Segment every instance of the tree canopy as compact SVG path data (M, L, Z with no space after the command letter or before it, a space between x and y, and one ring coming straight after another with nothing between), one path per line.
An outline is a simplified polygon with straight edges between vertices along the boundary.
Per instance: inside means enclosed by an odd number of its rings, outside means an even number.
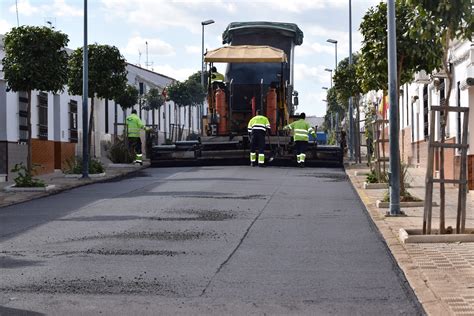
M126 62L118 49L114 46L94 44L89 44L88 49L89 97L91 98L95 96L100 98L113 99L121 95L126 86L127 78ZM83 47L75 49L70 57L68 69L69 73L68 85L71 92L77 95L82 95L83 59Z
M406 0L396 0L396 6L397 62L398 86L411 81L415 72L423 70L429 73L441 66L442 50L441 45L435 36L418 36L421 26L430 23L426 16L418 15L412 6L408 4ZM388 90L387 24L387 4L382 2L375 7L370 8L364 16L360 26L360 30L364 38L361 49L360 60L357 65L357 74L360 79L361 87L364 93L371 90ZM413 29L416 24L417 28Z
M28 91L35 90L56 92L62 90L67 81L67 66L68 56L65 48L69 40L67 35L58 31L46 27L26 26L14 27L10 32L5 34L4 41L5 56L2 60L4 74L10 88L14 91Z
M132 107L138 103L138 95L139 93L137 88L131 85L127 84L125 89L122 92L115 100L121 107L124 110Z
M145 102L146 100L145 109L149 110L158 109L166 102L165 97L160 93L159 89L155 88L153 88L149 90L145 96Z
M179 106L194 106L202 103L205 97L205 89L201 86L200 81L200 72L196 72L183 82L177 82L169 86L168 89L169 98L175 102Z

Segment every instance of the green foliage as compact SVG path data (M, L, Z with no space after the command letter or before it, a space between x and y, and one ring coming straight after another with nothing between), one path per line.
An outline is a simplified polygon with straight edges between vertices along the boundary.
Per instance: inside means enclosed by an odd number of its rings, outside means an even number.
M88 45L88 60L89 78L88 85L90 98L96 96L100 98L115 99L121 95L126 88L127 77L126 62L118 49L114 46L94 44ZM82 95L83 59L83 47L75 49L70 57L68 68L69 77L68 82L68 86L71 94Z
M145 97L146 105L143 107L147 110L158 109L165 103L165 97L160 92L157 88L153 88L148 91L148 92Z
M66 160L67 167L62 171L66 174L82 174L83 170L83 162L82 157L73 157L71 158ZM89 174L99 174L105 172L105 170L104 166L99 160L95 159L90 159L89 162Z
M356 66L358 62L359 58L359 54L353 54L352 59L353 63L350 66L348 57L344 59L339 62L334 76L334 85L339 103L346 104L348 99L352 96L358 95L362 92L356 72Z
M377 176L374 170L373 170L367 175L366 180L366 182L369 183L379 183Z
M345 116L347 110L348 102L343 103L338 101L337 95L335 87L328 89L327 96L326 98L328 107L324 119L324 124L323 129L327 132L331 125L331 115L333 115L335 120L336 113L338 113L339 119L339 127L340 123Z
M397 64L398 75L397 82L398 86L411 81L415 72L423 70L429 73L441 66L442 50L439 39L434 36L419 36L422 31L420 28L424 25L431 23L426 15L419 15L415 9L404 0L396 0ZM387 45L387 5L385 1L374 7L370 8L364 16L360 26L360 30L364 38L361 49L360 60L357 65L356 70L363 92L374 90L388 90L388 68Z
M126 87L118 97L116 97L115 101L121 106L122 110L124 110L132 107L138 103L138 96L139 92L137 88L131 85L127 84Z
M425 20L430 22L423 25L417 25L418 35L427 37L436 33L438 34L438 38L441 37L451 39L449 40L458 39L471 40L474 29L474 22L473 5L472 0L440 0L436 1L430 0L407 0L411 5L416 7L416 13L425 18ZM433 33L433 26L437 28Z
M12 172L18 172L17 177L14 178L15 186L18 187L44 187L46 186L44 182L42 180L33 178L32 172L33 173L35 169L36 169L34 165L29 171L27 167L22 164L24 163L17 163L11 171Z
M186 81L182 82L177 82L169 86L168 89L169 98L175 102L179 106L194 106L202 103L205 97L205 89L201 86L200 81L200 72L197 72L189 77ZM199 76L199 81L196 80Z
M35 90L56 92L62 90L67 81L67 67L68 55L64 49L69 41L68 36L65 34L47 27L25 26L11 28L11 31L5 34L4 41L5 56L2 60L4 75L9 87L14 91L28 91Z
M124 139L120 138L118 138L110 148L109 152L108 153L108 158L114 163L129 163L133 162L134 158L126 143Z

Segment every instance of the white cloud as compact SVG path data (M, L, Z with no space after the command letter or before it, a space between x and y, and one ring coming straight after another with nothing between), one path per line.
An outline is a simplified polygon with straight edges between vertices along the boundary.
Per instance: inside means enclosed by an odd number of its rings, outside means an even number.
M195 34L201 34L201 23L203 16L207 16L209 12L217 9L226 11L233 14L236 10L235 4L228 4L224 1L188 0L173 1L165 0L143 0L139 1L119 0L102 0L103 10L109 15L119 18L126 19L129 23L156 30L166 30L175 27L179 27L184 28Z
M4 34L10 30L12 26L8 22L4 20L0 20L0 34Z
M19 14L27 16L31 16L39 11L39 8L31 5L29 1L30 0L19 0L17 4ZM9 11L12 13L16 13L16 6L15 4L11 6L10 5Z
M187 45L186 44L185 49L187 53L195 55L196 54L201 54L202 52L202 47L196 46Z
M151 55L170 56L175 54L174 48L169 43L165 42L160 39L156 38L143 38L140 36L134 36L128 40L127 46L123 50L124 53L130 55L137 55L139 50L142 54L146 54L146 42L148 42L148 54ZM145 58L147 57L143 55Z
M164 64L166 65L158 65L153 67L153 71L157 72L170 77L176 79L180 81L184 81L185 80L196 71L196 69L190 68L176 68L168 64Z
M18 0L18 11L21 18L22 15L27 16L31 16L35 14L43 15L52 15L62 17L75 17L83 15L83 10L81 6L76 7L71 5L67 4L65 0L54 0L53 4L49 4L37 5L38 6L31 5L29 0ZM16 13L16 5L12 5L9 9L9 12Z
M319 116L323 116L326 112L326 102L322 101L326 99L326 92L323 90L320 92L301 93L299 96L299 101L298 112L304 112L308 114Z
M323 53L333 55L335 51L334 49L334 45L328 46L330 45L323 45L319 43L311 43L307 40L303 45L296 48L295 53L297 57L297 58L301 56L306 56L314 54L318 54Z
M326 67L319 65L312 67L306 64L295 63L294 73L295 81L301 82L302 81L312 81L319 84L330 85L330 73L324 70Z

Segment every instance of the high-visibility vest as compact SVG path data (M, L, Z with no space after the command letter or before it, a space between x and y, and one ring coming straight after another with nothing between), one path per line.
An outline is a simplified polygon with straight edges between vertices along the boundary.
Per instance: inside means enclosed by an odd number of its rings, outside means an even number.
M213 74L212 72L211 78L211 82L224 82L225 78L221 73L215 72Z
M127 117L126 120L127 127L128 131L128 137L136 137L134 138L140 137L140 130L145 128L145 126L141 120L138 115L137 115L133 113Z
M257 115L250 120L248 124L248 132L250 133L253 131L257 130L261 130L265 132L268 129L270 129L270 123L267 117L261 115Z
M308 134L312 134L316 138L316 134L313 128L303 119L299 119L298 121L294 121L294 122L284 127L284 129L290 129L292 130L294 134L293 135L294 141L308 141L309 139Z

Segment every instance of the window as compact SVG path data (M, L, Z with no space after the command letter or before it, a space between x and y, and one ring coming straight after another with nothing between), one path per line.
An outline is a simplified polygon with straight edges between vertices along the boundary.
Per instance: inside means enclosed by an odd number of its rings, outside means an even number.
M41 139L47 139L48 137L48 96L46 93L40 92L38 96L38 138Z
M428 86L426 85L424 85L423 90L423 109L424 129L424 134L423 134L425 139L428 139L429 135L429 115L428 96Z
M28 140L28 111L27 113L28 105L28 97L26 92L19 92L19 142L22 143L26 143Z
M77 118L77 101L73 100L70 100L69 105L69 141L72 143L77 143L78 141L78 134L77 127L78 129Z

